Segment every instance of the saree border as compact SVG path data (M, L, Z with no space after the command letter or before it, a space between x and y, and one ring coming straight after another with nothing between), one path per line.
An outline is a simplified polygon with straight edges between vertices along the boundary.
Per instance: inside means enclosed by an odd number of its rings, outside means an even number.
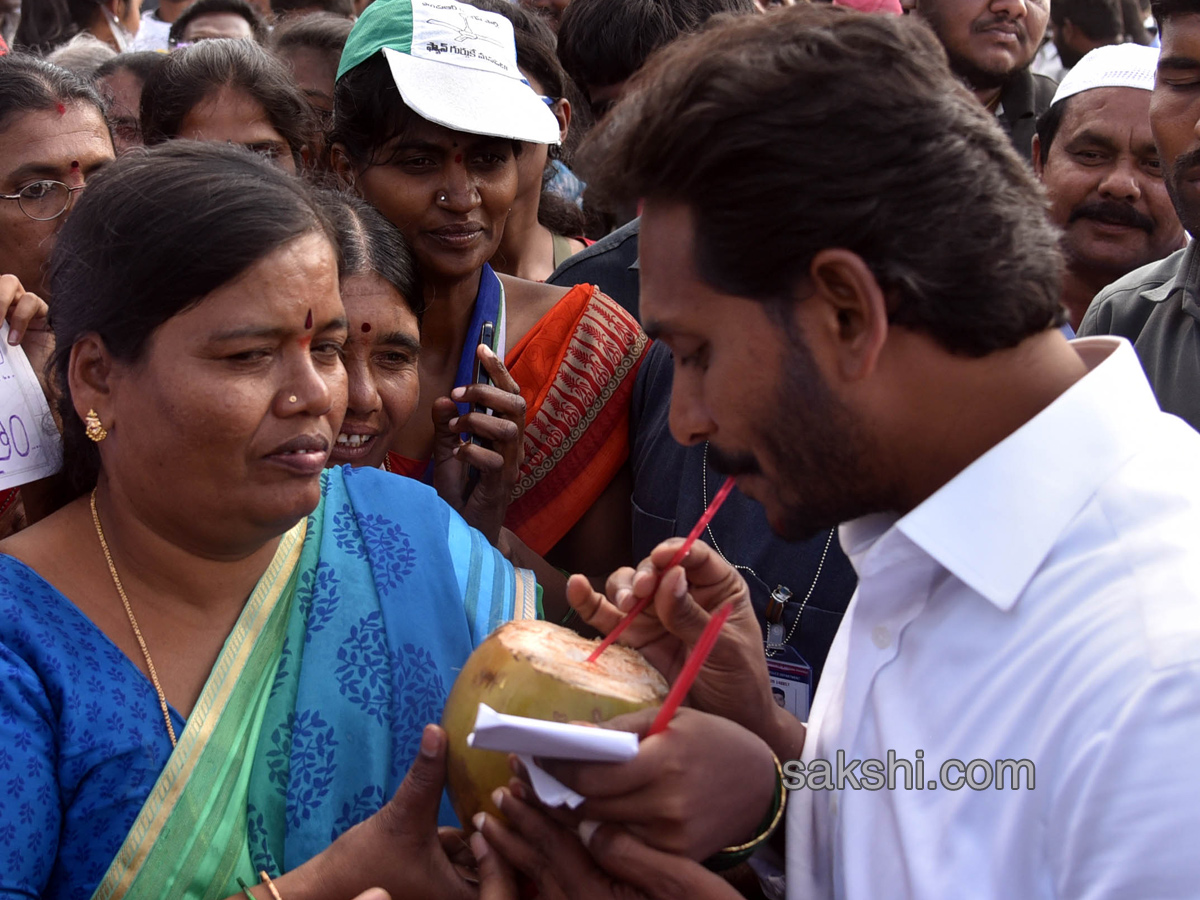
M121 900L132 885L184 791L251 656L256 642L289 583L291 575L299 560L307 529L306 517L281 537L277 551L247 602L216 663L171 756L99 886L92 896L92 900Z

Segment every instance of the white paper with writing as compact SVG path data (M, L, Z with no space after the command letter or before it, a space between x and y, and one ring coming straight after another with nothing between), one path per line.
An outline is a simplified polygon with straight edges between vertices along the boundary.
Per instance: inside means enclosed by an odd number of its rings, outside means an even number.
M7 341L9 330L8 322L0 324L0 489L15 487L53 474L59 470L62 460L61 439L55 430L45 397L24 351L18 346L10 346Z

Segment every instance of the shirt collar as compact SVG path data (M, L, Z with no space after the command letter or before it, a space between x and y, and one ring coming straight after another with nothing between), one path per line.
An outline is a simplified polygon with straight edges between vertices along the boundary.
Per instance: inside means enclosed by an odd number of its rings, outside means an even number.
M1070 522L1095 491L1138 447L1143 423L1160 412L1131 345L1121 339L1106 337L1078 339L1071 344L1089 368L1089 373L1018 430L984 454L904 517L871 515L842 526L841 542L862 578L876 549L895 542L882 540L889 531L906 537L909 551L920 550L1001 610L1010 610ZM892 556L898 547L883 551Z
M1174 276L1160 285L1139 292L1140 296L1154 303L1161 303L1178 291L1183 291L1182 308L1194 318L1200 320L1200 252L1197 252L1197 241L1191 240L1188 246Z

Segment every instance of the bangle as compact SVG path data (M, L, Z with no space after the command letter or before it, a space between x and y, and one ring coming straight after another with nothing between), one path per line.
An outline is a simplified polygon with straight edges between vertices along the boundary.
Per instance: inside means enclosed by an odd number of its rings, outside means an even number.
M282 900L281 895L280 895L271 878L265 870L260 870L260 882L266 884L273 900Z
M236 880L244 896L248 900L256 900L249 890L249 888L241 877L237 877Z
M749 859L761 845L765 843L772 835L782 819L786 804L787 795L784 789L782 767L778 758L772 752L772 759L776 774L775 788L771 807L757 830L755 837L743 844L724 848L703 862L705 867L713 871L720 871L731 868Z

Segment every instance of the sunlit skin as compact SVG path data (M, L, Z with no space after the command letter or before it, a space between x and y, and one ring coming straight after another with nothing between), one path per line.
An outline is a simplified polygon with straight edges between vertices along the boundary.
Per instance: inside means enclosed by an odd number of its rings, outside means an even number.
M348 379L348 400L346 414L328 465L382 466L391 443L416 409L420 391L418 368L420 335L418 323L407 302L394 287L376 274L351 276L342 283L341 293L349 324L349 337L343 349L343 359Z
M247 19L235 13L225 12L214 12L198 16L187 25L181 36L181 43L191 43L211 39L254 39L253 29Z
M39 180L56 180L72 186L80 185L116 156L102 113L90 104L74 103L61 108L17 114L9 119L0 135L0 193L12 194ZM45 268L57 234L71 210L50 221L35 221L24 214L16 200L0 200L0 274L14 274L27 290L49 300ZM74 194L70 202L72 206L79 194Z
M1049 0L917 0L915 9L932 27L945 48L953 69L971 85L980 101L987 104L995 100L1012 73L1029 66L1041 43L1049 18Z
M1163 24L1157 78L1150 105L1151 128L1162 159L1167 187L1176 210L1185 228L1194 235L1200 227L1200 14L1170 16Z
M208 95L193 107L183 119L178 137L186 139L239 144L266 157L290 174L297 174L296 161L287 142L272 124L262 105L243 91L228 86Z
M96 86L106 105L108 119L111 125L117 154L122 153L131 148L143 144L139 125L141 96L144 82L131 70L122 68L98 80Z
M1033 150L1034 167L1045 186L1050 201L1049 218L1064 231L1063 246L1067 261L1063 298L1076 329L1092 299L1103 287L1134 269L1164 257L1183 246L1186 238L1164 184L1161 165L1150 127L1148 91L1128 88L1099 88L1068 97L1061 124L1042 165L1040 141L1035 136Z

